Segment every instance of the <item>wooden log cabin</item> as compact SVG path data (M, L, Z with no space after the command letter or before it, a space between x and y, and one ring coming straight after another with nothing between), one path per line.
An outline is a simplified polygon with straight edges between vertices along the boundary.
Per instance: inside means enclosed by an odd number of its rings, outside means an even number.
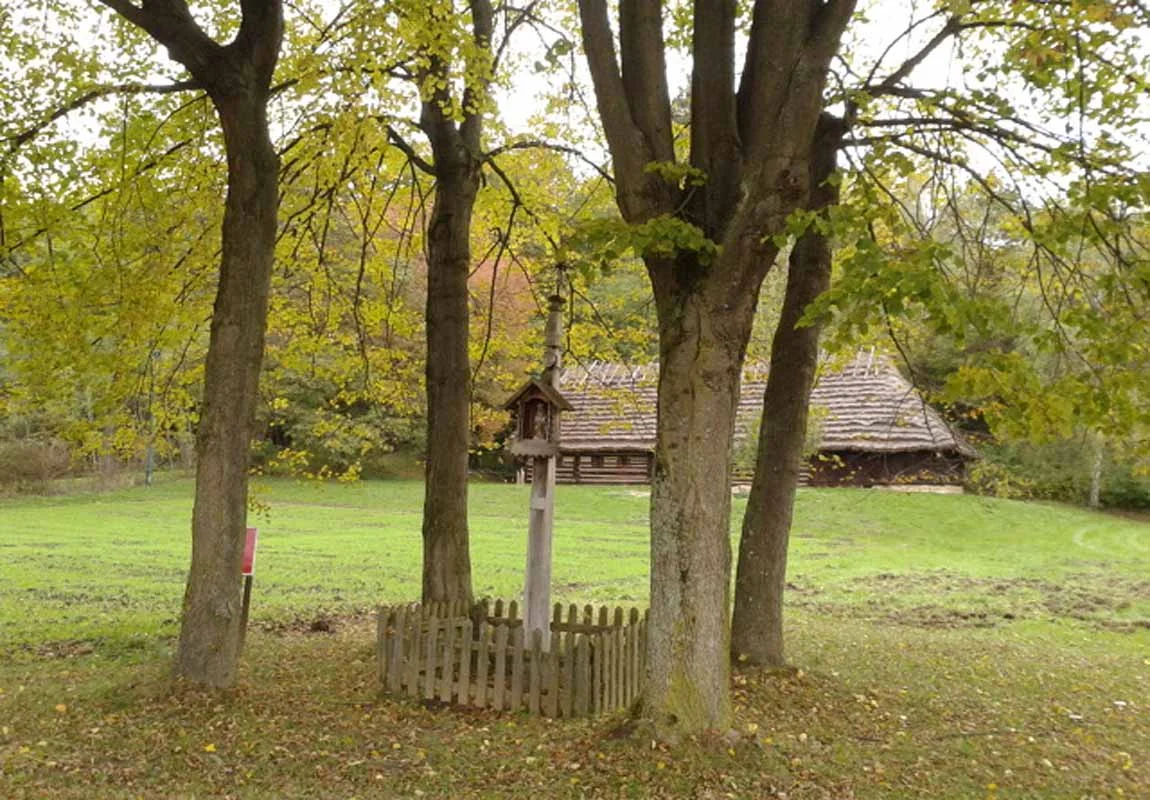
M817 486L855 486L898 485L961 486L967 463L977 454L922 397L886 356L862 352L845 364L824 363L812 395L812 427L818 438L817 450L809 460L802 482ZM651 478L655 440L657 365L631 365L598 362L564 370L560 388L573 407L563 415L557 481L566 484L647 484ZM744 373L735 435L737 451L757 432L766 377L765 369L751 366ZM750 482L750 469L744 468L733 472L734 483Z

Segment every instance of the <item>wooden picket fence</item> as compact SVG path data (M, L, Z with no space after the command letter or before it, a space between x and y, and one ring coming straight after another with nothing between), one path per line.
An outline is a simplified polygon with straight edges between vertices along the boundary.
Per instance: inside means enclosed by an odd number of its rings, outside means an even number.
M555 717L586 716L628 707L642 692L645 673L647 616L633 608L626 614L620 609L569 606L565 622L561 603L553 606L550 649L544 649L540 630L527 640L516 602L495 601L492 607L485 601L470 607L461 603L394 606L379 608L377 658L379 680L385 692L464 706L528 712Z

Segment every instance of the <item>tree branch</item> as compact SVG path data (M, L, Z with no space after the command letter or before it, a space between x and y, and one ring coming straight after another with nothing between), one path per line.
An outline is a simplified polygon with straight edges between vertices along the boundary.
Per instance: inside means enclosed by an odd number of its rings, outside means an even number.
M401 151L408 159L413 164L426 174L433 176L437 175L435 166L417 154L414 148L393 126L387 125L386 129L389 141Z
M485 153L482 159L486 162L510 151L532 149L542 149L574 156L597 172L601 177L609 183L614 184L614 177L601 165L592 160L578 148L538 139L521 140L504 144Z
M100 98L118 94L169 94L178 92L199 90L203 87L197 80L175 82L171 84L152 84L132 83L94 87L52 112L49 116L18 133L6 137L2 140L8 143L8 151L4 160L54 122Z
M737 0L716 0L710 3L695 3L692 49L694 53L691 96L690 164L706 174L706 185L690 199L690 213L708 237L720 239L719 224L730 217L730 210L738 195L735 189L740 179L742 156L737 124L734 70L735 26L737 15Z
M648 148L655 161L675 162L671 120L670 101L666 75L665 47L662 28L662 0L628 0L619 6L621 70L623 86L632 118L646 140ZM717 55L708 53L707 58Z
M600 115L614 164L617 198L624 217L631 221L640 221L654 214L645 192L649 176L644 173L646 165L655 160L649 144L633 118L615 49L606 0L578 0L583 44L591 75Z

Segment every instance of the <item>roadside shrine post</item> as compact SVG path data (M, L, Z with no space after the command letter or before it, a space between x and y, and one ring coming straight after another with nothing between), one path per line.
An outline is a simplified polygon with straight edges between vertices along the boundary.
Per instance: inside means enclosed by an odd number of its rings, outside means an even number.
M573 408L558 390L562 347L562 316L563 298L557 294L550 296L543 359L543 369L539 378L527 381L507 402L505 408L512 411L515 421L515 433L511 451L515 456L532 459L532 486L530 496L526 571L524 593L524 627L529 641L535 630L541 631L544 649L550 646L550 596L556 462L559 456L560 413Z

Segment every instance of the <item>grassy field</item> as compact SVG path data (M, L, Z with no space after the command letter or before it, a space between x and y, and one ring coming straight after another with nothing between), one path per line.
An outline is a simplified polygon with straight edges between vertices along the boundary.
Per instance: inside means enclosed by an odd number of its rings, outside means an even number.
M431 709L383 699L374 691L368 609L380 601L413 599L418 592L421 484L398 482L333 486L277 481L259 484L261 543L246 666L241 688L223 697L202 694L164 679L188 555L191 483L172 481L122 492L0 501L0 797L184 796L293 797L489 796L890 797L1150 797L1150 523L1065 508L970 497L905 495L861 490L808 490L800 493L791 558L788 633L796 674L742 673L734 678L738 733L668 749L619 732L620 719L565 723ZM645 605L647 589L646 495L626 488L559 488L554 577L557 600ZM470 495L476 593L512 598L522 582L527 495L524 487L477 484ZM329 633L308 633L316 618L332 620Z

